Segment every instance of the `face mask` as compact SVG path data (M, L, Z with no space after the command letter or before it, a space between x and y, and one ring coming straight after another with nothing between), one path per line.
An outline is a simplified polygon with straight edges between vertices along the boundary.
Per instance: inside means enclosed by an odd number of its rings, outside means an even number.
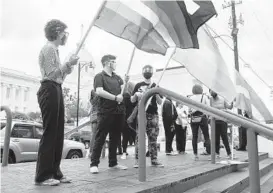
M67 35L64 35L61 39L61 45L65 45L66 43L68 38Z
M148 72L144 72L146 73L143 73L144 78L146 79L150 79L152 77L152 73Z

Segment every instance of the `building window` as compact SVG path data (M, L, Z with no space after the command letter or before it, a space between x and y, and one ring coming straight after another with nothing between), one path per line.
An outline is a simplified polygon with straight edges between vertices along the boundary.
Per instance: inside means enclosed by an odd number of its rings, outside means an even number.
M85 72L88 73L88 70L89 66L87 64L85 67Z
M24 93L24 101L26 102L28 99L28 90L25 90Z
M11 89L8 87L7 86L6 94L6 98L9 99L10 97L10 93Z
M18 112L18 108L19 109L17 105L15 108L15 112Z
M27 109L27 107L24 107L23 110L24 113L26 113Z

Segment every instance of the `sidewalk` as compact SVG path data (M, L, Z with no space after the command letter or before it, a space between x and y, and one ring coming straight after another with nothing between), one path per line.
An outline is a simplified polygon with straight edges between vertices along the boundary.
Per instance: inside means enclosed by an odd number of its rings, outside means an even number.
M60 193L85 192L94 193L119 192L117 193L126 192L136 192L151 188L178 180L188 178L193 175L199 174L200 172L207 171L217 168L221 168L223 166L219 164L212 165L208 160L209 156L200 156L200 161L193 161L193 155L191 151L185 155L171 156L166 156L162 149L159 153L159 160L166 166L163 168L158 168L150 167L150 159L146 158L147 170L147 182L142 183L138 181L138 169L133 168L134 162L134 158L132 154L129 155L127 160L120 160L119 156L119 163L130 167L125 171L114 171L108 169L108 158L101 159L101 163L99 166L100 174L90 174L89 169L90 159L84 158L77 160L62 160L62 164L61 167L64 174L74 181L70 184L64 184L54 187L42 187L34 185L34 176L36 163L34 162L10 165L6 168L2 168L1 173L1 192L6 193L12 193L16 192L25 193L36 193L40 192ZM242 160L247 158L247 152L237 152L236 155ZM225 157L225 153L222 149L221 154Z

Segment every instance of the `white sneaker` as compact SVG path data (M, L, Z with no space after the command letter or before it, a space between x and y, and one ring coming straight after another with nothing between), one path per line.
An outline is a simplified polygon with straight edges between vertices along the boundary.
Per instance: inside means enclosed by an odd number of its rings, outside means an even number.
M92 166L90 169L90 173L95 174L97 174L99 171L97 166Z
M121 157L121 159L125 160L126 158L127 160L127 155L128 154L124 153L123 154Z
M167 156L175 156L179 154L176 152L172 152L174 151L166 153Z
M136 168L138 168L139 167L138 160L135 160L135 163L133 167Z
M109 169L114 169L123 170L127 170L128 168L128 167L117 164L118 165L112 166L114 167L109 167Z
M216 157L216 159L220 159L221 158L220 154L217 154Z
M199 158L197 154L195 155L194 156L194 160L197 161L199 160Z
M42 186L56 186L60 184L60 181L55 179L50 179L46 180L42 182L36 182L35 185Z

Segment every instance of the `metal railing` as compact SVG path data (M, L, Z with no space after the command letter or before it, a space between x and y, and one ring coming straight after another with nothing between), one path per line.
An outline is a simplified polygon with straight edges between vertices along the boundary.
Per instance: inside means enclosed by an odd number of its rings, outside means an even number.
M273 139L273 128L268 127L264 125L229 112L222 111L192 100L176 93L163 88L153 88L145 93L141 99L138 111L138 128L139 150L139 175L138 179L142 182L146 181L146 160L145 151L146 143L145 139L146 123L147 123L145 110L146 104L149 98L155 94L159 94L163 96L167 96L173 100L180 102L187 106L203 112L208 115L212 117L211 126L211 163L215 163L215 119L224 120L222 121L230 122L248 129L247 134L248 147L249 165L249 175L250 187L251 193L260 193L259 165L258 160L257 133L261 134L262 136L266 136Z
M6 127L5 134L4 145L2 159L2 167L4 167L8 165L9 150L10 140L11 131L12 119L12 114L10 109L6 106L1 106L1 111L3 111L3 109L6 113Z

